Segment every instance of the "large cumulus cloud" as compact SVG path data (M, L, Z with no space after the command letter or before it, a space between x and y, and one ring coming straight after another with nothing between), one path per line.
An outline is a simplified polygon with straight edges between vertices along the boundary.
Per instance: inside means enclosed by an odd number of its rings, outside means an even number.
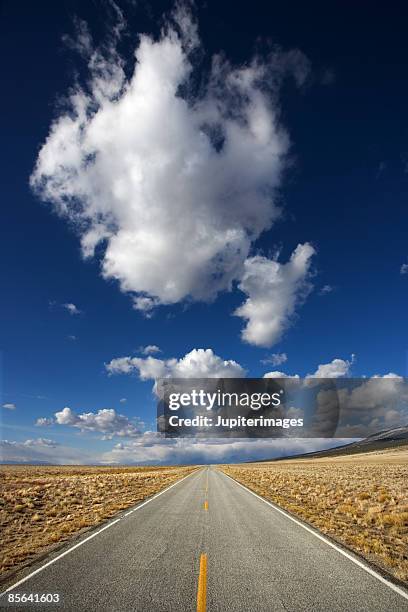
M40 151L31 179L31 187L60 214L76 226L85 258L93 256L97 245L103 245L102 272L105 278L118 280L121 290L132 294L135 308L147 313L158 304L172 304L185 299L210 300L220 291L229 289L233 281L240 279L252 244L264 230L269 229L279 214L277 193L287 161L290 138L281 123L278 97L281 81L289 72L300 85L308 70L307 61L299 51L275 52L264 58L253 56L242 66L233 66L222 56L212 58L211 67L196 96L189 93L196 78L194 60L200 45L196 28L189 14L180 6L157 40L143 34L136 49L134 69L129 79L114 46L123 24L116 28L109 44L102 49L95 49L85 25L80 23L76 46L87 59L89 75L87 87L75 86L70 90L68 109L56 118Z

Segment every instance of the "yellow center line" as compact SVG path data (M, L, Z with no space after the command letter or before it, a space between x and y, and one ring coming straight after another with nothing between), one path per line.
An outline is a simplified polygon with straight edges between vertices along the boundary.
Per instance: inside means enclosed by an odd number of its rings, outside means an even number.
M208 502L207 499L204 503L204 510L208 510Z
M207 554L202 553L200 557L200 565L198 585L197 594L197 612L206 612L206 605L207 583Z

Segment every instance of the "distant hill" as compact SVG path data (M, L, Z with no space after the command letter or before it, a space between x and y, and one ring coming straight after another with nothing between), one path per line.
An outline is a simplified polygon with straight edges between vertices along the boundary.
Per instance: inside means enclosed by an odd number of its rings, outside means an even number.
M329 449L277 458L273 459L257 461L259 462L268 461L279 461L287 459L304 458L331 457L356 454L408 446L408 425L381 431L371 435L360 441Z
M387 441L391 442L395 441L402 440L408 441L408 425L403 426L387 430L381 431L366 438L357 444L368 444L373 441Z

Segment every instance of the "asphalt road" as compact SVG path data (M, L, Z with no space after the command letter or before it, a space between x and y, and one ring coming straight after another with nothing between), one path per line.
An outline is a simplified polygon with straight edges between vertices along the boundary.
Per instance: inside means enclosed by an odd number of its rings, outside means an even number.
M106 528L82 539L83 544L57 553L46 562L56 560L36 573L10 593L59 593L61 603L18 605L7 603L8 592L0 598L0 606L21 610L147 612L222 611L255 612L319 612L408 611L408 599L322 540L214 468L205 468L188 477Z

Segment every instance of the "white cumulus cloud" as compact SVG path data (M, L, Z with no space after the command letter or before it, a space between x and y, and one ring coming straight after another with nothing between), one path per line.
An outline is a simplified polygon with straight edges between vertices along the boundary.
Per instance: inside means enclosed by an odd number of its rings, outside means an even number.
M121 437L132 437L140 435L143 424L138 419L134 419L137 423L133 422L127 417L118 413L113 409L101 409L96 412L90 412L78 414L69 407L64 407L62 410L55 413L54 418L38 418L35 425L42 426L47 426L52 424L68 426L76 428L82 431L95 432L103 434L104 438L109 439L116 436Z
M280 216L276 199L289 149L289 137L280 120L279 91L282 79L290 73L300 86L308 73L308 61L298 50L276 51L265 58L254 56L240 66L232 66L224 57L215 56L199 94L192 95L196 74L192 51L200 46L196 27L187 11L180 6L157 40L142 34L136 49L133 73L127 78L123 69L124 63L112 46L95 49L88 31L81 25L75 47L87 58L89 75L86 88L77 85L70 90L68 109L56 118L40 151L31 179L31 186L38 195L77 228L84 257L94 256L96 245L103 244L102 273L106 279L117 279L122 290L134 297L134 307L147 315L156 305L176 303L184 299L209 300L240 278L252 244ZM251 318L245 338L260 344L271 344L285 325L293 305L285 304L271 328L259 333L248 306L242 308L242 316ZM246 292L249 276L262 260L250 259L245 269L242 287ZM269 269L276 274L276 262L269 262ZM122 26L116 28L111 42L116 40Z
M325 364L320 364L317 368L314 373L308 374L305 378L337 378L344 377L350 374L351 367L356 357L352 354L350 360L346 360L335 358L330 362ZM272 371L264 374L264 378L300 378L298 374L293 375L289 375L280 371Z
M238 287L248 296L245 302L235 311L236 315L247 321L246 325L242 332L242 337L244 341L257 346L269 347L279 341L283 333L288 327L295 312L296 306L302 302L311 290L311 284L308 280L312 258L315 252L314 248L310 244L306 243L297 246L286 264L260 256L248 258L245 262L243 275Z
M309 374L307 378L337 378L346 376L350 373L350 369L353 362L353 356L350 361L337 358L326 364L319 365L317 369L313 374Z
M340 436L356 435L357 436L373 434L391 427L406 427L408 420L408 387L404 378L392 373L381 376L377 375L359 380L357 386L353 384L343 387L339 386L337 391L338 401L341 407L340 419L338 424L337 431ZM328 391L320 391L318 397L319 405L331 404Z
M271 371L264 374L263 378L287 378L300 379L299 375L289 375L280 371Z
M142 380L156 380L160 378L176 377L177 378L225 378L244 377L246 373L243 367L234 360L225 360L214 353L212 349L203 349L201 348L192 350L179 360L175 358L164 360L149 356L145 358L133 357L123 357L112 359L105 367L110 374L128 374L136 372Z

